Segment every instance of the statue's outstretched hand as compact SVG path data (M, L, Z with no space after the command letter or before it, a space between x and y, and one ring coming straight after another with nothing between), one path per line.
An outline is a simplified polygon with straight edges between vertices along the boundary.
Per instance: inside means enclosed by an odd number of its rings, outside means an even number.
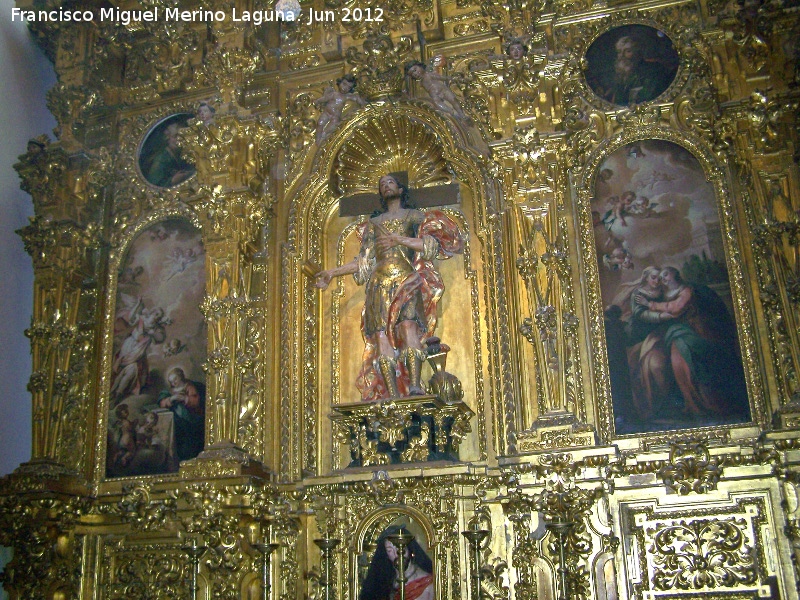
M316 274L314 286L318 288L324 290L328 287L332 279L332 273L328 270L323 270Z

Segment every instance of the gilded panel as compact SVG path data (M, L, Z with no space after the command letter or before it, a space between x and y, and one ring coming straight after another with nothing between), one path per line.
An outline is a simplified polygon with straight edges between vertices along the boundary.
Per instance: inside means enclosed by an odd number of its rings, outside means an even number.
M652 508L632 510L633 536L628 551L628 562L634 597L647 600L683 598L734 598L773 597L768 579L772 574L766 554L765 537L766 517L764 499L751 497L738 499L734 507L662 512Z
M110 600L122 600L126 598L144 598L167 597L177 600L188 599L192 596L189 587L186 583L189 579L189 561L182 551L173 544L153 543L130 547L107 543L104 547L102 559L106 590L104 597Z

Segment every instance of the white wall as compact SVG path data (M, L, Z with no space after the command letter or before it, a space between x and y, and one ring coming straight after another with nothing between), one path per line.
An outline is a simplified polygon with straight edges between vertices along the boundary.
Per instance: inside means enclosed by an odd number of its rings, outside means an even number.
M0 148L0 475L9 473L31 457L31 407L26 385L31 369L29 346L23 332L30 322L32 307L32 285L33 275L30 257L25 253L21 239L13 232L27 223L27 217L33 213L30 196L19 189L19 179L13 168L18 156L26 151L27 139L51 131L56 123L45 107L45 92L56 82L52 66L34 44L25 24L11 21L12 0L0 0ZM0 571L12 557L10 549L0 547ZM9 597L0 587L0 599L5 600Z
M30 396L25 387L31 371L30 346L23 332L30 324L32 305L32 267L30 257L25 253L21 239L14 231L27 224L32 208L30 196L19 189L19 178L13 168L18 156L25 153L28 139L44 133L50 133L56 123L45 107L45 91L55 84L55 75L49 62L34 44L25 24L11 21L12 0L0 0L0 131L0 475L11 472L21 463L31 459L31 417Z

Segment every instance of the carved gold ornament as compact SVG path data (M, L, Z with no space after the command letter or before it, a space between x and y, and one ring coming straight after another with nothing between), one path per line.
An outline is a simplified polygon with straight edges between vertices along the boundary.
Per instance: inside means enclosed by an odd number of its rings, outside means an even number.
M157 20L109 18L83 0L57 7L19 0L25 11L91 11L92 21L28 20L27 27L54 67L58 80L46 98L57 128L31 140L15 167L34 210L19 234L34 267L32 318L25 327L33 363L28 384L32 413L31 460L0 480L0 545L14 550L1 579L10 599L189 599L230 600L357 600L381 531L402 524L420 540L432 563L431 599L519 600L714 600L775 597L797 600L800 577L800 170L800 14L792 2L568 0L302 0L299 20L234 21L245 7L233 0L202 6L154 0L105 7L110 13L159 11ZM379 176L405 170L412 189L459 188L443 211L464 234L464 252L440 265L445 288L436 332L452 351L433 351L419 369L428 395L375 403L356 402L353 366L361 359L360 299L355 282L342 279L323 297L313 283L320 268L345 264L358 253L357 229L369 215L340 216L342 199L375 190ZM736 329L749 417L699 421L676 404L632 431L623 427L633 410L611 385L623 368L642 364L624 326L612 331L609 289L636 283L646 262L692 262L690 247L713 243L718 250L705 267L726 271L729 285L715 288ZM144 296L152 264L165 262L161 237L181 245L187 237L162 225L180 220L202 241L204 289L196 303L205 358L187 352L184 333L147 347L135 375L168 392L157 365L166 360L206 375L203 451L165 473L132 475L109 470L120 446L159 452L144 421L114 426L116 349L132 335L121 324L122 295ZM692 226L667 261L643 255L624 266L625 248L604 247L610 228L620 235L625 208L598 207L624 175L626 190L684 216ZM173 123L187 171L168 185L156 184L148 166L148 138ZM317 139L326 88L346 74L355 77L360 101ZM459 103L448 113L404 68L418 60ZM135 264L125 263L138 236L152 234L152 252ZM648 242L659 242L672 221L654 209ZM166 9L219 13L226 18L166 19ZM135 400L167 422L159 395ZM267 14L278 6L271 0L254 0L246 10ZM680 148L670 156L647 152L649 142ZM174 306L185 300L188 286L175 286ZM695 314L668 315L688 328ZM701 184L710 191L706 205L698 200ZM709 337L721 322L704 321Z

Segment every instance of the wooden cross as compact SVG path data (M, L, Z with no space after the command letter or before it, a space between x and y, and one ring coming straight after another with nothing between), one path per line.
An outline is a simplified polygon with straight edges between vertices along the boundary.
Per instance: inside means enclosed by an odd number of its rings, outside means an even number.
M416 208L421 209L437 206L456 204L460 202L459 187L458 182L428 187L409 189L410 200ZM381 210L381 198L379 194L373 193L361 193L342 198L339 203L339 215L343 217L371 214ZM406 171L387 173L408 188L408 175Z

